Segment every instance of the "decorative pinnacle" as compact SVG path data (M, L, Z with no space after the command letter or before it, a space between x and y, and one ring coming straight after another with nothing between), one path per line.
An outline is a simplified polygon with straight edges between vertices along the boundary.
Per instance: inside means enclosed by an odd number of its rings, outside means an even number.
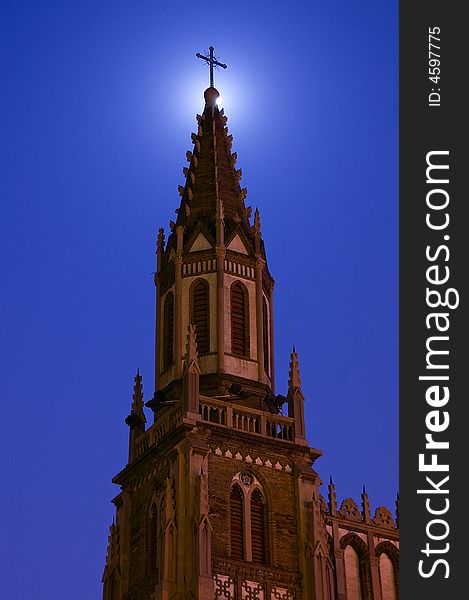
M134 381L135 381L133 397L133 402L131 408L131 413L136 414L143 414L143 393L142 378L138 368Z
M196 57L205 61L209 65L210 83L210 87L213 88L214 86L214 67L220 67L226 70L227 65L220 62L215 58L213 53L214 49L213 46L209 46L209 55L203 55L199 53L196 53Z
M293 347L293 350L290 355L291 361L290 360L289 383L289 389L293 390L301 387L300 371L299 368L298 355L295 350L295 347Z
M193 362L197 362L198 360L197 344L196 339L196 331L195 327L191 321L188 327L185 362L187 367Z
M260 216L258 208L255 209L254 218L254 232L260 235L261 225L260 220Z
M163 228L159 228L157 240L157 249L162 252L164 249L165 236L164 235L164 230Z
M362 501L362 512L365 523L370 523L371 520L370 507L368 496L367 492L366 491L364 483L363 485L361 497Z
M329 506L329 510L332 515L335 515L337 512L337 500L335 491L335 487L333 483L332 477L330 475L330 482L328 486L328 494Z

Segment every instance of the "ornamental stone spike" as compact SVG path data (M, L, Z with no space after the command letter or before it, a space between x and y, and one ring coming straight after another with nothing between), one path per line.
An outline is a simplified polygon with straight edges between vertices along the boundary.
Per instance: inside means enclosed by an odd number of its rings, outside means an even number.
M261 228L260 216L258 208L256 207L254 215L254 232L260 236Z
M133 389L133 400L131 408L131 413L141 415L145 418L143 414L143 394L142 377L138 369L136 375L134 379L135 383Z
M299 366L298 355L295 350L294 346L290 355L291 361L290 360L289 382L288 386L289 390L293 391L296 389L301 387L300 371Z
M143 409L143 396L142 377L140 373L138 369L134 379L135 383L134 387L133 400L130 414L126 417L125 422L130 427L129 436L129 443L128 462L131 463L134 459L136 455L136 440L145 430L145 426L146 420Z
M364 484L361 496L362 506L362 515L365 523L369 524L371 522L370 505L368 495L365 488Z
M336 515L337 513L337 501L335 489L335 486L333 482L332 477L330 477L330 481L328 487L328 489L329 511L331 515Z
M287 400L288 402L288 416L295 418L295 442L302 445L307 444L304 414L304 397L301 389L300 370L299 372L298 356L294 348L290 356L291 358L289 376Z

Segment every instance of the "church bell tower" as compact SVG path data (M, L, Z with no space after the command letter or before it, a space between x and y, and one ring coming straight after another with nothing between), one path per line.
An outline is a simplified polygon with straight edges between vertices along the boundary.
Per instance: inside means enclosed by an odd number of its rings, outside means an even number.
M274 281L268 268L259 212L245 206L246 190L240 187L241 170L236 168L237 154L232 152L232 136L228 134L224 112L217 105L218 92L212 85L204 92L205 105L202 115L197 115L198 132L192 134L193 150L186 153L188 166L184 168L185 184L179 187L181 200L167 238L161 228L157 239L155 393L144 403L141 373L136 374L131 412L125 420L129 428L128 464L113 480L122 489L113 501L117 516L111 527L104 577L103 600L145 600L196 599L322 600L332 598L332 573L329 565L326 530L321 515L320 479L311 466L322 453L310 447L306 437L298 355L292 351L289 380L284 395L276 393L274 382L273 307ZM144 406L153 413L153 424L147 426Z

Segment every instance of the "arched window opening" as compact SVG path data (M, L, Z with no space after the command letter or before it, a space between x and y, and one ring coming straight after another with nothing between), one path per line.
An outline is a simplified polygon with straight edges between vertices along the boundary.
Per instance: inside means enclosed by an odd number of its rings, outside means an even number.
M269 342L268 329L269 329L268 314L267 303L264 297L262 303L263 334L263 338L264 360L264 369L267 374L269 374L270 368Z
M345 562L346 583L347 595L347 600L363 600L363 599L359 558L355 550L351 545L346 545L344 556Z
M394 568L392 560L384 551L379 557L379 568L382 600L396 600L395 579Z
M203 279L199 279L191 288L191 320L195 327L196 333L197 349L199 354L209 353L210 349L210 330L209 289L209 285L207 281Z
M231 544L231 558L238 560L244 560L244 542L243 501L243 495L239 486L236 484L231 488L230 501L230 522Z
M166 370L173 362L174 332L174 298L172 292L169 292L165 300L164 307L163 345L163 366Z
M257 489L251 494L251 503L250 507L251 511L251 539L252 561L254 562L263 564L267 562L265 526L265 508L263 494Z
M248 306L247 293L244 287L239 282L235 282L231 287L230 299L231 313L232 354L242 356L249 356Z

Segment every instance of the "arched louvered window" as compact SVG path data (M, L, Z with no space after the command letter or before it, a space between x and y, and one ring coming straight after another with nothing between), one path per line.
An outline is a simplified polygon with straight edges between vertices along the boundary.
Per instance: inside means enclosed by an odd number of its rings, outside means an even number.
M195 327L196 333L197 349L199 354L208 353L210 350L210 330L209 289L209 283L204 279L200 279L195 282L191 288L191 296L190 300L191 308L191 320Z
M174 331L174 297L172 292L169 292L166 297L164 305L163 347L163 366L166 370L173 362Z
M232 353L236 355L245 356L249 356L249 329L248 306L247 290L241 283L235 282L231 287L230 301L231 309L231 324L232 346Z
M262 306L263 332L263 339L264 361L264 368L266 373L268 374L270 369L269 368L270 364L269 347L269 342L268 329L269 325L268 316L267 301L263 297Z
M150 520L150 567L153 572L157 571L158 551L158 513L156 504L153 504L151 509Z
M265 508L263 494L257 489L253 491L251 498L250 510L251 518L251 539L252 561L258 563L265 563L267 560L265 526Z
M231 545L231 558L237 560L244 560L244 524L243 513L244 509L243 504L243 495L239 486L236 484L231 488L230 501L230 523Z

